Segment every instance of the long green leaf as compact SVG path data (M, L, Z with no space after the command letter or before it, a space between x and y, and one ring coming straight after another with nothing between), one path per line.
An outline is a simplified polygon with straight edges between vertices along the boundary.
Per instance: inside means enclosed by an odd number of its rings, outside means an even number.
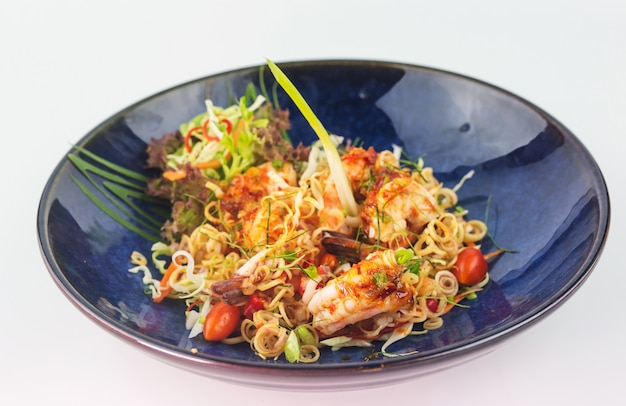
M76 183L83 193L99 208L105 213L121 225L143 237L153 242L157 242L160 240L159 236L148 232L130 222L118 214L99 199L83 184L74 177L72 175L72 180Z
M353 194L351 186L346 174L343 168L339 154L337 149L326 129L295 86L279 67L267 58L268 65L276 80L289 96L305 118L320 140L326 153L330 169L343 207L349 216L358 216L359 209Z
M156 227L157 232L163 224L165 220L158 219L141 208L130 199L133 198L142 200L145 196L144 194L124 187L111 182L106 181L102 184L115 195L134 210L134 211ZM138 218L134 217L133 218L142 223ZM160 216L165 218L167 216Z
M121 166L115 164L97 155L82 147L78 146L73 146L77 150L108 168L127 177L146 183L151 179L149 177Z
M83 173L88 171L111 181L128 186L137 190L145 190L145 183L141 185L130 181L120 176L107 171L88 162L76 155L70 154L67 158Z
M125 215L135 221L149 228L155 229L150 224L144 221L134 213L121 201L113 196L95 180L90 174L90 172L95 172L98 174L102 173L99 171L94 171L93 166L81 160L77 161L70 159L73 162L78 163L76 166L83 175L93 186ZM116 176L106 176L106 171L104 178L108 179L112 178L116 179ZM156 224L154 220L151 220L150 223ZM110 183L108 183L110 190ZM103 182L104 185L107 182Z
M152 241L159 241L160 228L169 214L167 207L169 203L164 200L146 195L144 191L149 178L143 175L114 164L91 152L81 147L75 146L77 150L94 161L102 165L105 169L90 162L80 157L76 154L69 154L68 158L93 187L105 197L119 212L102 201L84 184L72 176L72 178L86 196L106 214L120 224L132 231ZM150 213L137 205L134 200L141 200L154 205ZM101 184L91 175L96 175L104 179Z

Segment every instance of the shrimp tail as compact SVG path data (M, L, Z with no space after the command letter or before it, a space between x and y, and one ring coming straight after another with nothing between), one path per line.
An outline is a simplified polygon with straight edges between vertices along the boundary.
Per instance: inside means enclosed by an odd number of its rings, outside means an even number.
M221 300L230 305L234 305L235 306L244 304L248 300L248 296L243 293L241 288L245 278L239 277L233 278L213 283L210 288L211 293L215 296L221 298Z
M337 256L342 257L352 263L359 262L367 257L371 253L377 249L372 245L362 242L342 233L327 230L323 232L321 242L327 252Z

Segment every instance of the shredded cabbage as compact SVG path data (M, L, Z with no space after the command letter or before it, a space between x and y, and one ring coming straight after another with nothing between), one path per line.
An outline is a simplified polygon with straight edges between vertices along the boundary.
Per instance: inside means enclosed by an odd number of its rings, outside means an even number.
M358 339L354 339L346 336L337 336L324 340L320 341L320 345L321 344L331 347L331 351L335 351L341 348L348 347L363 347L365 348L374 346L370 341Z

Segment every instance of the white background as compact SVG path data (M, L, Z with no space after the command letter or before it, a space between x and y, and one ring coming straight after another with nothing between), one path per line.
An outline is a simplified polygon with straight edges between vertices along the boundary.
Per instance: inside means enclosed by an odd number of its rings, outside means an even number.
M0 351L0 400L7 405L56 403L97 405L190 404L267 405L280 404L305 406L320 404L380 405L392 403L462 405L547 405L618 404L623 401L626 354L624 335L626 271L619 244L626 239L624 159L626 144L626 3L619 0L569 1L526 0L522 2L484 1L225 1L53 1L11 0L0 2L0 123L4 144L0 152L1 184ZM52 170L76 141L103 120L145 96L195 78L235 68L262 64L265 57L279 61L336 58L379 59L425 65L477 77L518 94L554 115L581 139L600 165L608 183L613 209L609 240L595 270L580 290L551 316L501 348L475 361L400 384L355 392L298 393L251 389L191 374L155 360L105 332L79 312L55 286L42 261L36 241L36 211L41 192Z

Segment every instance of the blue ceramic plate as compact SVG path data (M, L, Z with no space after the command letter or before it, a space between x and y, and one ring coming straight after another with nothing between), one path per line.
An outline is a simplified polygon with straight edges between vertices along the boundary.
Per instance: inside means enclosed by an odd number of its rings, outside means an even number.
M219 379L260 387L332 390L389 384L463 362L485 353L554 311L580 287L595 266L607 237L610 213L607 189L601 171L580 141L562 124L533 104L494 86L456 74L418 66L375 61L317 61L280 64L330 132L364 141L378 149L390 148L393 143L403 146L412 158L422 156L440 180L452 186L472 168L476 175L459 190L460 203L476 218L487 219L492 235L501 246L518 251L500 256L491 263L491 281L468 309L455 309L446 316L443 328L394 343L393 352L412 354L393 358L369 358L370 349L324 350L317 364L289 364L283 359L263 361L245 344L234 346L206 342L200 337L190 340L184 326L184 303L172 301L154 305L145 293L139 276L128 272L130 251L149 252L152 242L119 225L89 200L73 179L90 184L64 156L43 191L38 214L38 237L45 262L58 287L83 313L106 330L169 364ZM259 89L259 66L204 77L148 97L107 119L76 144L119 165L142 172L147 142L177 129L179 124L204 111L207 96L218 105L227 105L230 97L243 95L250 82ZM317 138L284 93L278 91L279 104L291 110L293 140L308 143ZM274 83L268 69L264 69L266 87ZM486 252L494 248L486 241ZM97 174L90 175L101 184Z

